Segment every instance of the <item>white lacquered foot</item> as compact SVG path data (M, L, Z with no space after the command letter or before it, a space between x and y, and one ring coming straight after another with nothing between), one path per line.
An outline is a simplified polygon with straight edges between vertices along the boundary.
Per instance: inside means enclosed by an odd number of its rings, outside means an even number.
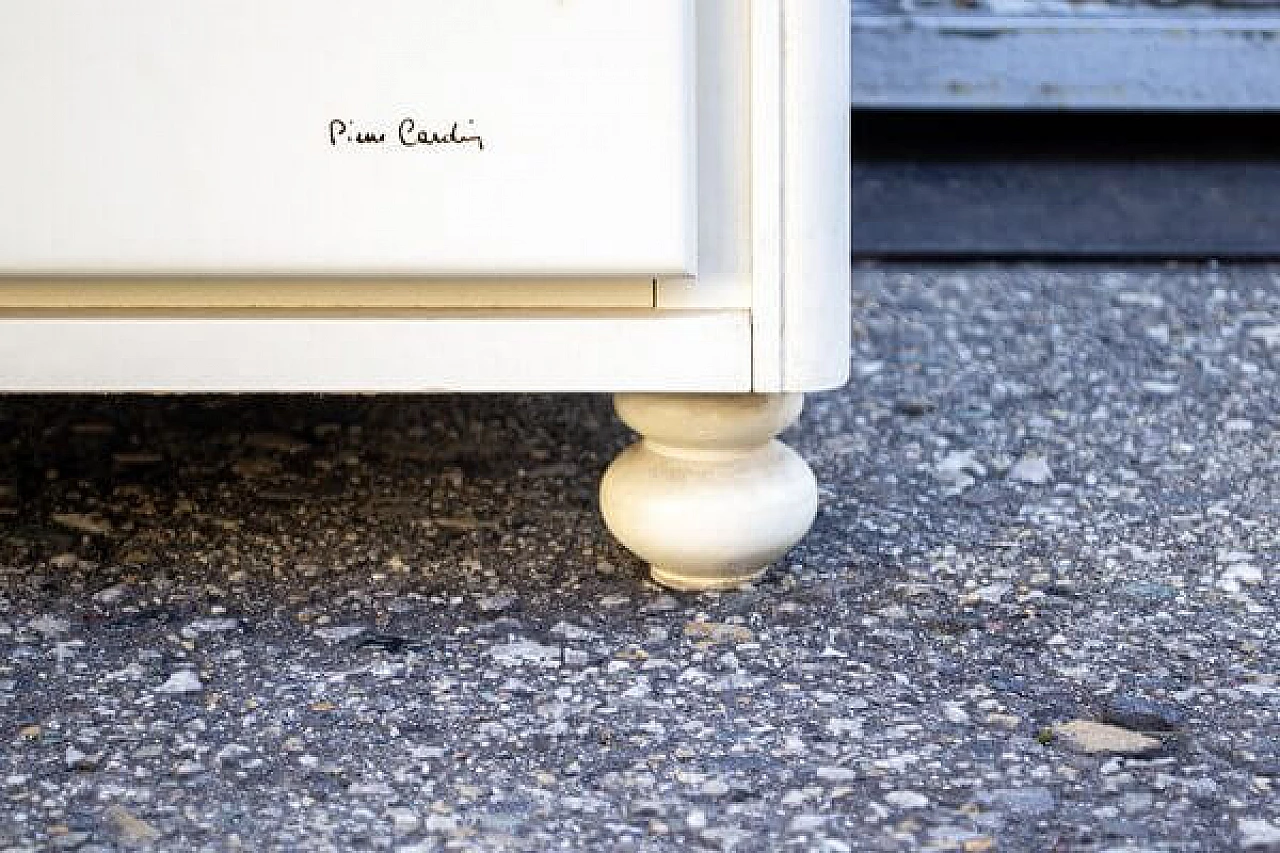
M620 417L643 437L608 468L600 488L603 519L619 541L650 564L654 581L681 590L727 589L753 580L808 532L817 512L816 479L803 459L773 437L795 421L802 409L802 394L619 394L614 401Z

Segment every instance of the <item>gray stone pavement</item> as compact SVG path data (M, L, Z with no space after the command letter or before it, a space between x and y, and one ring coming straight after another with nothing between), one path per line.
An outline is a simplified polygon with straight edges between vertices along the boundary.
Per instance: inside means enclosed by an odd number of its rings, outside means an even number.
M628 440L603 397L7 398L0 400L0 850L812 850L1097 851L1280 850L1280 626L1280 267L1178 266L867 266L856 271L854 379L845 391L816 396L788 439L814 464L823 492L815 533L754 588L725 594L675 595L646 584L642 567L606 537L593 498L605 464Z

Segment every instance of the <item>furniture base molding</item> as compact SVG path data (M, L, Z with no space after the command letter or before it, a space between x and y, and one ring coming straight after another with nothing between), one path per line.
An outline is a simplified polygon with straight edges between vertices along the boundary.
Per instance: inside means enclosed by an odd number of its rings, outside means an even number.
M280 312L227 312L221 315L125 312L97 314L0 314L0 392L216 393L220 392L347 393L485 393L749 390L752 386L749 311L521 311L341 312L327 315Z
M614 404L621 419L642 436L608 468L601 485L601 509L608 528L623 545L650 564L653 581L668 587L689 591L734 588L754 580L809 531L817 511L817 485L811 469L799 455L774 437L798 418L804 401L802 394L627 394L616 395Z

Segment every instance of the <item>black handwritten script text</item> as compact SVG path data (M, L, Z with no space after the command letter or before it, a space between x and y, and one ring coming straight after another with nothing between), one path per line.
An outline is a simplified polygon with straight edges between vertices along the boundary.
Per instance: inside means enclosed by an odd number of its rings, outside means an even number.
M394 133L389 133L384 127L362 126L353 120L333 119L328 123L328 137L331 147L360 146L381 146L388 145L404 148L428 148L445 146L460 147L472 147L480 151L486 150L484 138L478 131L474 119L464 123L456 121L447 126L423 127L415 118L407 117L399 122Z

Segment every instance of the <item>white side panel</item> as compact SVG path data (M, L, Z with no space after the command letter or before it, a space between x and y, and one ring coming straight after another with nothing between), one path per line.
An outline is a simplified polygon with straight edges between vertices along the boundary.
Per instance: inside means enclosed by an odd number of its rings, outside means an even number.
M750 391L751 384L749 319L746 312L690 312L566 316L562 315L344 318L20 317L0 318L0 391L29 392L199 392L650 391Z
M784 0L784 95L782 348L781 391L809 391L841 386L848 380L850 346L851 223L850 219L849 0Z
M819 390L843 384L847 379L850 334L849 293L851 270L848 0L699 0L700 184L700 275L696 282L661 281L659 288L659 308L748 305L752 315L753 389L759 392Z
M694 0L0 0L0 189L0 274L433 274L685 274L696 269Z
M782 290L784 282L783 210L785 139L784 19L783 8L786 0L751 0L751 168L753 364L753 388L758 391L776 391L782 388Z

